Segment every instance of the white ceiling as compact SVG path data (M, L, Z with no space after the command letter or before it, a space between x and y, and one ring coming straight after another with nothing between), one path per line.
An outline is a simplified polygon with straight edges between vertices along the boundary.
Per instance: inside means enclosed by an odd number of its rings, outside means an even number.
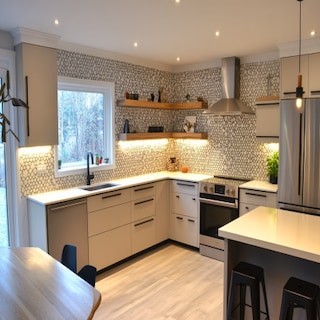
M71 43L108 51L170 66L187 65L211 61L230 56L239 56L258 55L278 51L278 45L287 42L297 41L299 36L299 1L293 0L180 0L180 4L172 0L16 0L1 0L0 21L0 30L11 31L18 27L31 29L59 36L61 43ZM311 29L317 32L315 37L320 37L320 0L304 0L302 4L302 39L309 39ZM60 25L54 25L54 19L59 19ZM214 36L217 30L221 31L219 37ZM134 47L133 42L138 42L138 46ZM175 61L179 55L180 62Z

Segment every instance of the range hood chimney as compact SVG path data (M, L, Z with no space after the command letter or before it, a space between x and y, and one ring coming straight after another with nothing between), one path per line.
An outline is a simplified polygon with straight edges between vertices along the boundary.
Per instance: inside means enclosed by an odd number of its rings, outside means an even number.
M221 69L222 75L222 99L216 103L208 107L209 108L202 113L208 114L217 115L233 116L245 114L255 114L249 107L239 100L240 94L240 59L236 57L230 57L222 59L222 65Z

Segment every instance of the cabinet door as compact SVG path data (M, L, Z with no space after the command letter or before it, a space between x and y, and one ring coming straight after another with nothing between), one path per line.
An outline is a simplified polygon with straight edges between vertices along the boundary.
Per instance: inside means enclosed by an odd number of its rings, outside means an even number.
M89 238L89 264L94 265L98 271L109 266L130 256L131 254L131 241L130 224L123 226L94 236Z
M58 123L57 100L57 56L56 49L23 43L16 46L17 68L17 95L29 104L30 108L28 113L25 108L18 107L19 125L19 137L21 146L31 146L54 145L58 145Z
M257 205L247 204L249 203L242 203L241 201L239 208L239 215L241 216L258 207Z
M278 102L274 103L270 103L258 104L257 102L256 109L256 115L257 119L256 124L256 136L259 138L279 138L280 130L280 112L279 103Z
M155 216L148 218L131 224L132 244L132 254L134 254L155 245L156 241L156 236L155 238L156 230L156 225Z
M310 54L309 57L309 86L310 96L313 97L319 97L320 95L320 53L315 53L317 54Z
M294 56L292 57L286 57L281 59L281 91L280 89L282 99L289 98L294 98L295 96L298 78L299 70L299 56ZM301 64L300 69L302 76L302 85L306 93L308 93L309 83L309 74L308 76L309 62L308 55L302 55L301 58Z
M197 197L195 196L183 194L173 193L171 202L172 204L172 212L179 214L188 216L198 218L198 204Z
M197 219L190 217L182 216L184 215L171 214L170 235L171 239L191 246L198 247L199 247L198 238L199 229L198 226L198 219Z
M156 242L159 243L165 240L169 239L170 235L170 181L165 179L164 181L160 181L156 183Z

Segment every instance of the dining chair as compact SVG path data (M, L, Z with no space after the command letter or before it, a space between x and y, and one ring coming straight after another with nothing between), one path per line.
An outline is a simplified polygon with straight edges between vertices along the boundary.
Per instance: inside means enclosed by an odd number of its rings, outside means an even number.
M77 273L77 250L76 246L70 244L66 244L64 247L62 252L61 263L71 270L75 273Z
M84 280L90 284L91 286L95 287L96 277L96 267L95 267L91 265L86 265L78 272L78 276L79 276Z

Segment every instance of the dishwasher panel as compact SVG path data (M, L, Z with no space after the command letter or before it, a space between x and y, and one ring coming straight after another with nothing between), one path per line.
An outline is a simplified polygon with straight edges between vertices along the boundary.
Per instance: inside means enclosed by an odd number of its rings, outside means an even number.
M74 244L77 248L77 270L79 271L84 265L88 264L88 238L87 215L87 206L86 199L77 199L77 200L60 203L55 205L51 205L47 207L47 219L48 241L48 253L56 259L60 261L63 248L65 244Z

